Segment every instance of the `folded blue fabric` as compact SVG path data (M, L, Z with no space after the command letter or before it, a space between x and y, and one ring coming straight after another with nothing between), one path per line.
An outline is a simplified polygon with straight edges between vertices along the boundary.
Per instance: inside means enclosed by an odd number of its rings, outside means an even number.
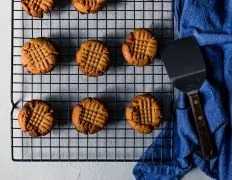
M201 46L206 62L208 76L200 90L202 97L202 103L207 121L218 151L218 156L208 162L203 159L201 155L198 138L195 130L192 126L193 119L188 103L186 103L186 96L181 92L178 102L179 103L174 121L174 145L173 160L161 163L155 161L152 163L141 162L136 165L133 171L136 179L148 180L161 179L179 179L193 167L198 166L204 172L211 177L216 179L227 180L232 179L232 101L232 0L175 0L175 14L177 25L178 37L185 37L194 35ZM145 152L141 159L151 160L155 154L160 158L160 149L154 147L167 143L168 139L163 138L162 143L159 137ZM171 149L165 149L162 155L164 158L170 156ZM159 136L164 136L170 132L168 130Z

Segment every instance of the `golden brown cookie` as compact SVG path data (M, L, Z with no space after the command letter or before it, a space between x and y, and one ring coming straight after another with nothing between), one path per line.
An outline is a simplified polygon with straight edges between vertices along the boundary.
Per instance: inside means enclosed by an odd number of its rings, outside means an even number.
M161 122L162 118L160 107L156 99L147 93L146 95L141 95L134 97L132 101L130 106L126 108L126 117L127 121L132 128L141 133L145 133L147 134L152 132L154 128L159 126Z
M95 13L101 10L107 2L107 0L72 0L72 3L75 9L80 12L84 14Z
M136 29L127 36L125 41L123 45L122 46L122 52L124 57L129 64L136 66L144 66L149 64L153 62L155 57L157 54L158 45L157 41L150 31L148 29L144 29L140 28L142 29Z
M43 17L43 13L50 13L53 9L55 5L56 1L57 0L21 0L21 3L23 8L27 14L31 16L36 17L42 18Z
M80 104L76 105L73 109L72 118L72 122L76 129L78 131L82 133L89 134L87 133L91 134L95 133L103 129L107 122L108 118L108 111L104 105L101 101L95 98L86 98L82 100Z
M29 132L30 136L34 137L39 136L43 136L49 133L53 127L55 123L54 114L53 116L53 111L50 107L50 106L40 100L33 100L27 102L20 111L18 117L19 126L20 126L23 132Z
M28 41L30 42L25 43L22 49L21 55L22 59L22 63L24 67L27 67L28 72L32 73L33 74L44 74L49 72L53 70L56 64L56 63L58 56L58 52L55 46L49 39L45 38L35 38Z
M76 60L77 64L82 72L88 76L92 76L94 77L102 75L109 67L110 60L109 57L109 49L105 46L103 42L95 40L89 40L82 43L80 49L77 51L76 56Z

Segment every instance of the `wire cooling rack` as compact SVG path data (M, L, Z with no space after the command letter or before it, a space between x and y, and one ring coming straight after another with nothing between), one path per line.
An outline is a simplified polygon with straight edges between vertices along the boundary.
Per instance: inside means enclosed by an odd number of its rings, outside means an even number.
M12 133L12 159L16 161L141 161L140 157L153 140L169 140L154 148L162 153L156 159L160 161L168 160L172 160L173 132L172 118L173 87L166 73L166 71L160 59L155 59L155 63L149 66L143 67L134 67L127 64L122 56L121 49L121 45L124 41L126 35L134 29L143 27L151 29L158 39L161 48L165 44L173 39L174 34L173 23L173 0L109 0L104 9L96 14L82 15L75 11L69 0L58 0L55 8L51 14L44 15L43 19L32 18L23 11L19 0L13 0L12 9L12 84L11 95L13 108L12 109L11 123ZM157 98L158 98L163 106L165 119L164 123L151 134L147 135L139 134L129 127L125 119L125 107L134 96L146 92L152 93ZM58 63L55 69L50 73L43 75L34 75L30 74L22 67L20 54L21 48L25 42L34 37L48 37L56 44L60 51L61 55ZM55 127L49 135L37 138L32 138L26 133L22 133L17 122L17 116L20 109L26 101L33 99L41 99L47 102L55 109L56 123ZM73 106L85 97L98 97L106 103L110 111L109 121L104 130L92 135L86 135L76 132L70 121L70 117ZM96 39L103 40L111 49L111 66L105 75L95 78L89 78L82 74L77 67L75 61L75 53L81 43L88 39ZM167 152L167 148L170 152L168 158L163 156L163 151ZM164 135L163 131L169 131L169 136ZM168 122L169 126L165 126Z

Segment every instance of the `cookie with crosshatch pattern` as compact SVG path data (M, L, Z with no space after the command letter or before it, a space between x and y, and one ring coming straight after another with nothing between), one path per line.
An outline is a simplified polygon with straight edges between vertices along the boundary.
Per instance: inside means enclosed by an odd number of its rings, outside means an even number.
M123 45L122 46L122 52L124 57L129 64L136 66L144 66L149 64L153 62L158 50L158 44L156 39L153 35L150 30L143 28L139 28L141 29L136 29L127 36L125 41Z
M82 72L88 76L96 77L97 76L103 75L105 71L109 68L110 59L109 58L109 51L108 47L105 46L103 42L96 40L89 40L82 43L80 49L77 51L76 56L76 61L79 68Z
M27 68L28 72L32 73L33 74L44 74L49 72L53 70L56 64L57 59L59 54L55 46L49 39L45 38L34 38L29 41L23 45L21 55L22 59L22 62L23 66Z
M146 95L139 95L133 98L131 102L131 106L126 107L126 117L127 121L131 127L132 128L141 133L143 133L147 134L152 132L154 128L159 126L161 122L163 117L162 115L160 106L158 102L154 97L149 94L144 94Z
M104 128L108 120L108 111L104 104L98 99L89 97L84 99L83 99L80 104L76 105L73 109L72 116L72 122L77 131L87 134L92 134L97 132Z
M20 111L18 117L18 119L19 125L23 132L29 132L29 135L33 137L39 136L43 136L49 133L52 129L55 123L54 115L53 110L51 107L41 100L31 100L26 103Z
M107 2L107 0L72 0L72 3L75 9L80 12L84 14L95 13L101 10Z
M55 5L56 1L57 0L21 0L21 3L23 8L27 14L31 16L36 17L42 18L43 17L43 13L50 13L53 9Z

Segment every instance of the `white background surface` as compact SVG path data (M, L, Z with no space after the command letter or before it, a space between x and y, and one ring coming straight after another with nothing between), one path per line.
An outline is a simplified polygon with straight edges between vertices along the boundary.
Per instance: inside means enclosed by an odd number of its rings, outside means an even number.
M1 1L0 24L0 57L1 65L0 76L1 80L0 95L0 123L1 121L0 130L0 180L10 179L12 180L17 179L22 180L20 179L28 180L26 179L41 180L52 179L63 180L67 179L90 180L123 180L127 180L134 179L132 172L135 163L101 163L91 162L86 163L80 162L66 163L62 162L46 163L35 162L37 163L25 162L13 162L11 159L11 155L10 122L10 112L11 108L10 99L10 79L11 57L11 1ZM195 180L196 179L207 180L209 178L203 174L199 169L194 169L186 175L183 179Z

